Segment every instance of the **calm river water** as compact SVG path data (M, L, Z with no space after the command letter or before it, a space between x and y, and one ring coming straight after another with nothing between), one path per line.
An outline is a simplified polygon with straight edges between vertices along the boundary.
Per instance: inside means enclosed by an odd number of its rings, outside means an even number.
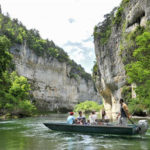
M146 135L143 139L139 137L125 137L115 136L117 137L102 135L90 135L74 133L69 133L57 132L49 130L48 128L43 125L43 122L56 121L54 122L66 121L67 114L51 114L45 117L38 117L22 119L18 119L6 121L0 121L0 150L150 150L150 127Z

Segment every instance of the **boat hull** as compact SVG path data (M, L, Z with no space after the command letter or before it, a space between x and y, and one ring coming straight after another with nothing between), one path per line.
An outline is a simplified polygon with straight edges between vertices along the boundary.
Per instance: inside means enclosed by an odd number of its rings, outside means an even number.
M52 130L58 131L71 132L86 133L103 134L107 134L124 135L134 135L138 134L137 126L133 125L132 125L125 127L121 126L107 125L82 125L74 124L72 125L64 123L44 123L45 126Z

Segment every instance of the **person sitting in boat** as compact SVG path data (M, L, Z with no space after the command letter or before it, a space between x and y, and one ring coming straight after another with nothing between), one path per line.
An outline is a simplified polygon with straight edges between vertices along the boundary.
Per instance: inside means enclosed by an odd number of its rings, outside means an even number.
M75 121L75 117L73 115L75 114L72 112L70 112L70 114L67 119L67 123L69 124L73 124Z
M86 120L85 115L84 117L82 111L79 111L79 115L77 119L77 124L82 124L82 125L86 123Z
M102 113L102 122L109 122L108 116L106 114L105 110L103 108Z
M119 124L124 125L122 126L127 126L127 118L130 118L130 115L129 114L127 105L125 104L123 99L120 99L120 103L121 107L120 108L120 112L117 117L117 120L119 116L120 117L119 120Z
M93 125L97 124L96 119L97 121L97 116L95 112L96 111L92 111L91 115L89 117L90 124Z

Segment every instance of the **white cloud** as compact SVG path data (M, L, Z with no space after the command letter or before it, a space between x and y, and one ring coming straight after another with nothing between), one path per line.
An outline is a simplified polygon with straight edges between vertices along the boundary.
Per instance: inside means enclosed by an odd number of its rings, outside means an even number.
M86 59L84 54L82 50L78 48L79 49L72 49L72 52L71 59L73 59L79 64L81 64L81 61L84 61Z
M74 23L76 21L72 18L70 18L68 19L69 23Z
M93 48L94 50L94 43L91 41L87 42L83 42L83 46L89 48Z
M71 58L75 59L74 55L79 57L77 61L85 68L85 70L89 71L89 66L92 67L94 58L94 48L92 39L90 40L91 36L93 33L93 29L95 25L99 22L103 20L103 16L108 13L116 6L122 1L120 0L112 0L114 1L108 0L0 0L0 3L2 7L2 11L8 12L12 18L17 18L28 28L35 28L40 31L40 33L43 38L47 38L54 41L57 45L63 48L68 52ZM81 43L83 52L81 53L78 46L73 45L67 46L63 45L69 41L75 43ZM86 58L86 62L83 63L84 58L89 56L93 58L90 59ZM76 54L71 52L73 49L77 51Z
M94 57L94 56L93 52L89 52L88 56L90 57Z

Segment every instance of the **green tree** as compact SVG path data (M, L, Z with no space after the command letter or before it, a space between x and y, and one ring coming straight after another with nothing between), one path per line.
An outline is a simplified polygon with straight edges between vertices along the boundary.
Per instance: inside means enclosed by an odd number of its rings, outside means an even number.
M22 76L19 77L16 73L17 72L13 72L9 75L10 79L10 84L11 82L8 92L5 93L4 101L3 102L3 106L6 112L8 112L14 115L27 115L25 116L31 115L34 110L36 109L34 105L33 105L29 99L30 99L29 95L30 87L26 78Z
M94 110L95 111L100 111L103 107L103 105L99 105L97 102L91 101L86 101L84 102L83 102L79 104L76 105L74 109L75 112L84 111L82 112L88 113Z

